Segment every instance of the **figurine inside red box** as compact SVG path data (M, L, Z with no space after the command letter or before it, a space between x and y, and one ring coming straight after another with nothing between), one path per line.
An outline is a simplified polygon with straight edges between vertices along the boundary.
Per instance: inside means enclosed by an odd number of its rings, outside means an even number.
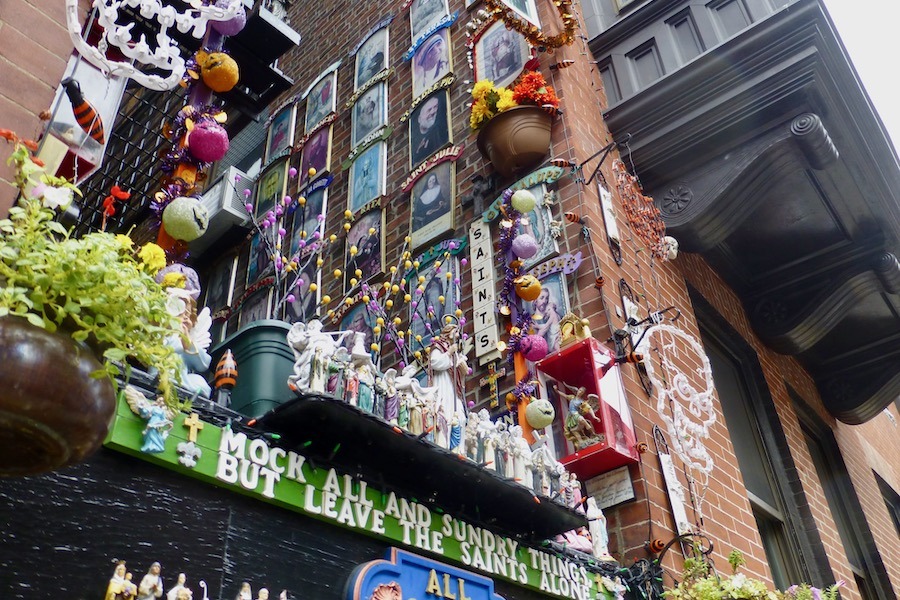
M560 417L554 427L557 434L561 429L563 436L556 435L554 442L559 460L582 481L621 466L637 462L638 458L633 424L625 395L620 369L616 364L614 352L593 338L587 337L564 346L558 351L548 355L536 364L539 381L547 391L552 402L556 397L555 408Z

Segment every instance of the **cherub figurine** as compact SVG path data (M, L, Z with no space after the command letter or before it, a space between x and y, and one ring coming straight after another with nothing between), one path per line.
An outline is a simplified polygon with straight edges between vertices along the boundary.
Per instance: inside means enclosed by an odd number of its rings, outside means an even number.
M196 299L192 292L182 288L170 287L166 290L169 295L168 309L171 315L181 318L181 334L168 339L166 343L174 349L182 358L181 385L190 391L208 398L212 392L204 376L198 374L209 369L211 358L207 351L211 343L210 329L212 324L210 309L205 306L198 314Z
M166 405L161 395L152 403L138 390L129 384L125 389L124 394L131 411L147 421L143 434L143 443L140 452L151 453L162 453L165 449L165 442L173 426L174 414Z

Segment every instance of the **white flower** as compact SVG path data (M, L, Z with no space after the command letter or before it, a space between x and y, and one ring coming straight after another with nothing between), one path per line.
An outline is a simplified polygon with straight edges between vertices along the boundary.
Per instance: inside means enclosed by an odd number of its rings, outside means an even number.
M43 190L43 198L42 203L44 207L56 210L64 211L69 207L73 200L73 192L70 188L45 186Z

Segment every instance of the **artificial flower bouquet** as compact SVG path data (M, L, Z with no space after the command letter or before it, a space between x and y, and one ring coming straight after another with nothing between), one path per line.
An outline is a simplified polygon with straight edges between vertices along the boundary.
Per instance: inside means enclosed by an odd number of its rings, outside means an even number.
M492 80L482 80L476 83L472 90L473 101L470 116L470 125L473 130L478 130L495 116L514 107L524 105L532 105L540 107L555 115L559 105L559 100L553 87L547 84L542 73L535 71L528 71L521 76L511 88L501 87L496 87Z

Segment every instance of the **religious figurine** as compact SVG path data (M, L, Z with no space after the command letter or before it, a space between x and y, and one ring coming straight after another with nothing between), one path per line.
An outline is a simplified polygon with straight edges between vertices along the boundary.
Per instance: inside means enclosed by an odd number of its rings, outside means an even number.
M179 573L177 580L176 585L170 589L167 593L167 600L179 600L179 592L187 589L185 585L186 581L186 575L183 573Z
M507 476L507 470L509 462L509 453L510 435L504 422L498 422L496 427L494 439L494 469L500 476Z
M151 453L162 453L165 449L165 442L173 426L174 415L166 405L161 395L152 403L136 388L128 384L125 389L124 394L131 411L147 421L143 434L143 443L140 452Z
M315 349L310 342L310 334L307 330L307 326L302 320L293 324L287 335L287 341L293 352L295 361L292 374L288 379L288 384L292 389L305 390L309 388L312 360L312 356Z
M381 379L383 389L384 405L384 410L383 415L385 420L393 424L398 425L400 405L400 397L396 385L396 369L388 368Z
M496 424L491 420L487 409L482 409L479 413L479 420L477 433L479 442L477 462L481 463L485 463L493 454L494 435L496 431Z
M448 421L456 417L463 429L467 418L467 411L465 405L465 379L468 373L468 367L465 355L460 351L458 346L459 330L457 325L452 323L445 326L438 337L433 339L430 347L428 371L429 379L429 385L436 388L436 396ZM458 452L459 446L450 449Z
M456 449L462 449L462 441L463 429L457 416L454 416L450 425L450 435L449 446L451 450Z
M480 413L472 412L469 416L465 428L466 433L463 445L465 454L471 461L478 461L479 451L478 425L480 421Z
M372 360L370 352L365 347L365 333L356 332L353 347L351 351L351 361L356 381L356 403L361 410L372 413L374 409L375 381L376 368Z
M268 600L269 596L269 593L267 588L261 588L258 593L257 600Z
M594 426L594 422L599 420L595 413L592 404L598 404L599 398L594 394L587 394L587 389L583 386L576 389L574 394L569 394L560 390L558 386L554 386L561 397L569 401L568 415L565 420L564 435L577 449L582 449L603 440L597 433Z
M163 594L163 582L160 575L161 567L158 562L153 562L150 567L147 574L143 577L138 587L138 600L152 600L161 598Z
M327 361L327 381L325 391L338 399L343 399L344 395L344 374L350 359L346 348L340 346Z
M561 482L563 478L568 476L564 466L560 463L557 462L551 466L549 471L550 485L550 493L552 498L563 491Z
M114 569L114 573L109 582L105 597L105 600L132 600L135 596L137 592L137 587L131 581L129 577L130 573L126 573L126 566L124 561L119 561Z
M212 324L210 309L206 307L198 313L195 296L190 290L174 287L165 289L169 295L168 309L169 313L181 319L181 334L170 337L166 342L182 359L182 366L180 374L180 385L191 392L209 398L211 394L211 389L205 377L199 374L209 369L211 358L207 351L211 343L210 329Z
M605 516L593 497L588 497L586 515L592 543L592 552L595 557L601 560L611 560L612 558L608 550L608 543L609 539L607 529Z
M532 451L527 441L523 436L521 426L515 425L510 428L511 440L511 448L513 467L513 477L518 483L528 486L529 482L528 473L531 462Z
M241 588L236 597L235 600L252 600L252 590L249 582L242 582Z

